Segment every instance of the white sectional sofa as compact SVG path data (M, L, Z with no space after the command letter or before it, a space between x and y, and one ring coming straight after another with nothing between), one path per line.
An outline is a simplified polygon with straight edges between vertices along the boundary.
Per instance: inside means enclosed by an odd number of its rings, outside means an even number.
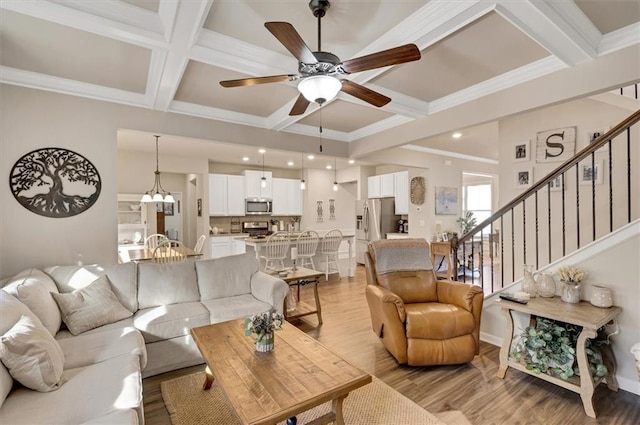
M229 257L172 264L128 263L110 266L52 266L42 270L30 269L4 280L0 296L0 336L7 337L24 316L36 322L54 337L64 356L64 365L59 388L48 392L34 391L15 382L4 363L0 364L0 424L144 424L142 396L142 378L201 363L202 358L190 335L191 328L252 315L273 309L281 313L288 286L284 281L259 271L254 254L248 253ZM65 312L61 312L52 293L85 301L91 297L87 290L95 287L96 280L103 280L106 276L121 314L128 317L73 335L62 320ZM68 323L71 314L66 310ZM4 350L0 344L0 356Z

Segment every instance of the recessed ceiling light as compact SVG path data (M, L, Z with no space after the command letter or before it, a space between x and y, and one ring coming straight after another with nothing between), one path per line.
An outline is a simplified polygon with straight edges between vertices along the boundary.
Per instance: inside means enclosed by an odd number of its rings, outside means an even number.
M309 155L307 157L309 160L313 160L315 158L314 155Z
M241 160L245 161L249 161L250 158L246 156L245 156L241 158L243 159Z
M351 159L347 162L350 164L354 164L355 162L355 160Z
M454 139L458 139L462 137L462 133L458 132L456 132L452 134L452 136Z
M288 161L287 164L289 166L293 166L294 164L294 162L292 161Z
M259 153L263 154L267 151L265 149L259 149Z
M330 170L331 168L332 170L332 166L330 165L326 165L326 169Z

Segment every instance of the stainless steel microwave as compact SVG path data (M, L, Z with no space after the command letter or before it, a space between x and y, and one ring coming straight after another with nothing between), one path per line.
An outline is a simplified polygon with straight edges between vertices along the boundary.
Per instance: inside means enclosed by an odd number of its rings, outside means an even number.
M249 198L245 198L245 215L272 215L272 199Z

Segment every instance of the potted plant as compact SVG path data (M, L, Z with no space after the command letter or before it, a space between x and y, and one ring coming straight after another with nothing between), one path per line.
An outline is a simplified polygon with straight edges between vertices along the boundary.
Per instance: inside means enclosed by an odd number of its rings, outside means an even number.
M537 373L545 373L552 376L556 375L565 381L575 375L580 375L575 356L577 341L582 329L581 327L559 321L537 317L535 326L528 326L520 336L510 356L511 360L522 363L527 369ZM607 375L608 371L603 362L602 355L595 340L586 339L586 350L590 370L593 376L602 377Z
M271 351L274 347L274 331L281 329L284 322L284 317L282 314L271 311L265 313L257 314L245 319L244 327L246 336L250 336L255 333L256 350L262 352Z
M460 227L463 235L474 228L476 226L477 222L472 211L466 211L464 215L456 220L456 222Z

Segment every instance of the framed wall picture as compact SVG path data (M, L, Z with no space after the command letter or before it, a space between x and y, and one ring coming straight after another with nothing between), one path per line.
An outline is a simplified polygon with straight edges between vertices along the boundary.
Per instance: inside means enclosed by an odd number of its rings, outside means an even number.
M202 216L202 200L203 199L199 198L197 200L197 216Z
M174 203L164 203L164 205L163 207L165 216L173 216L174 214Z
M600 130L588 131L587 134L587 139L588 145L592 143L607 131L604 129L598 129ZM597 150L596 152L607 152L608 150L608 143L607 143Z
M524 162L530 160L530 140L518 142L513 145L512 156L514 162Z
M533 182L533 173L532 168L525 168L521 169L516 169L514 173L514 187L517 189L522 189L530 187Z
M536 140L536 162L540 163L549 162L561 162L569 159L575 154L576 140L576 127L568 127L558 129L542 131L537 133Z
M566 189L566 182L564 185L564 174L562 174L552 179L547 186L550 191L561 191L564 186L565 191Z
M435 215L458 215L458 189L454 187L435 187Z
M604 166L604 160L600 159L601 160L597 160L593 163L589 160L582 162L579 166L579 180L581 185L591 185L593 181L596 184L602 184L603 180Z

